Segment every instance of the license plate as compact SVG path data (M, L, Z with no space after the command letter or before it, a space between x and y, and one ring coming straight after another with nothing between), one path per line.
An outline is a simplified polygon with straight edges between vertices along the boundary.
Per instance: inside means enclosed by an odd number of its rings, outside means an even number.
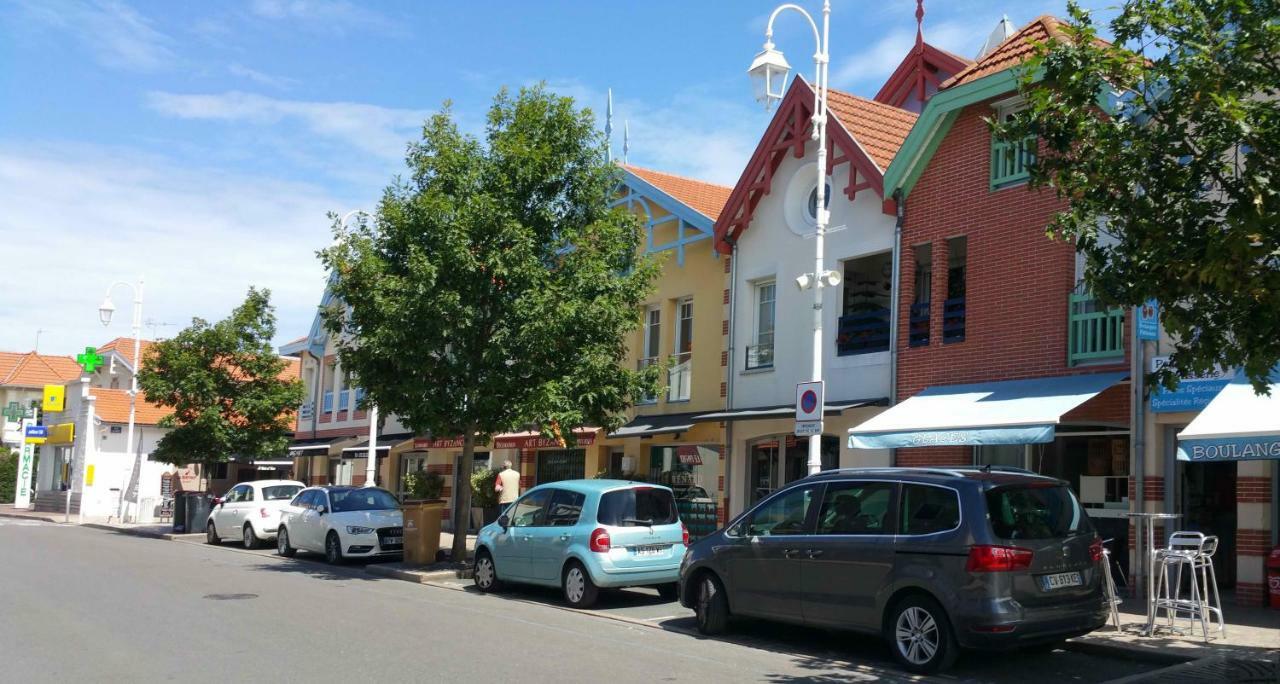
M402 544L404 538L400 537L387 537L382 540L382 545L397 545Z
M1082 586L1082 577L1080 572L1068 572L1042 576L1042 583L1045 590L1049 591L1061 588L1078 586Z
M661 554L666 551L669 547L668 545L648 545L644 546L638 546L634 548L634 556L656 556Z

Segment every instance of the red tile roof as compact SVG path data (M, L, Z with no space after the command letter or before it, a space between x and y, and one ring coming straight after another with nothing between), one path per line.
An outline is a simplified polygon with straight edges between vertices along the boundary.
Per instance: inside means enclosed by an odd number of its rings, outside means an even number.
M864 149L870 157L882 171L887 168L902 145L918 117L914 113L889 105L841 91L829 88L828 105L831 111L850 134Z
M130 367L136 369L137 365L133 357L134 342L133 338L127 338L121 337L113 339L97 349L98 354L104 355L109 352L114 352L120 355ZM140 340L140 352L145 355L148 348L154 343L152 340Z
M22 353L0 352L0 386L8 386L34 388L42 387L47 384L61 384L72 381L80 377L82 368L71 357L47 355L41 355L34 352Z
M730 187L663 172L656 171L631 165L623 165L622 167L698 212L714 220L718 217L732 191Z
M1063 37L1062 21L1048 14L1035 19L978 61L960 72L943 84L943 88L959 85L1002 71L1022 63L1031 57L1035 48L1035 43L1042 43L1053 37Z
M301 370L302 364L300 359L296 357L282 357L288 364L279 375L278 378L284 380L301 379Z
M122 389L94 388L89 391L96 398L95 407L95 415L103 421L111 423L128 423L130 398L127 391ZM136 406L135 423L142 425L155 425L162 418L173 413L173 409L163 407L147 402L140 392Z

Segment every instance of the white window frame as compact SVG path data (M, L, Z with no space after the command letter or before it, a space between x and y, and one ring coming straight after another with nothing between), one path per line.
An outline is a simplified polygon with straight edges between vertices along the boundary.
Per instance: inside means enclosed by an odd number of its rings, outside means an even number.
M689 296L675 299L672 354L673 360L668 380L668 402L687 401L691 399L692 345L694 317L693 298ZM688 333L689 349L686 353L681 351L681 341ZM687 306L688 318L683 315Z
M757 350L756 355L756 363L752 364L752 353L749 349L746 355L746 369L751 370L769 368L773 366L773 351L776 345L777 317L777 282L775 278L760 279L752 283L753 297L753 318L751 339L753 343L753 347L758 350L762 346L761 339L762 332L761 308L765 288L772 287L771 312L771 329L767 332L770 336L768 362L761 362Z

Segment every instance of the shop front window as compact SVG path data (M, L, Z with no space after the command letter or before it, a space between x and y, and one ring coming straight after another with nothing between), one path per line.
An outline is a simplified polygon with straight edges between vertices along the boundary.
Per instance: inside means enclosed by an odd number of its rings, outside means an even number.
M543 484L565 480L585 478L585 450L579 449L568 450L547 450L539 451L537 455L536 484Z
M408 495L408 491L406 479L409 474L421 472L426 469L427 458L425 455L413 454L405 454L400 461L400 467L397 482L397 493L402 500L406 499Z
M757 501L785 485L808 475L808 438L798 438L793 435L778 435L757 440L749 445L749 462L750 468L749 481L751 502ZM838 467L840 437L824 434L821 446L822 470L829 470Z
M681 519L689 529L691 538L702 538L718 528L718 508L721 495L719 487L720 465L720 450L718 446L687 445L652 447L650 451L650 480L671 488L674 494Z

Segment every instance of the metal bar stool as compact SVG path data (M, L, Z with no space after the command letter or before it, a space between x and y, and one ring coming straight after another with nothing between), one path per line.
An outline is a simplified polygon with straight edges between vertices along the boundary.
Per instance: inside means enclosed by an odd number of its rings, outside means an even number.
M1107 546L1115 539L1105 539L1103 543L1103 559L1104 587L1112 621L1117 632L1122 631L1118 610L1121 600L1118 594L1111 569L1111 552Z
M1167 617L1169 627L1175 627L1178 618L1184 616L1189 620L1190 631L1194 631L1194 624L1199 621L1206 643L1209 638L1209 622L1216 615L1219 633L1226 635L1212 561L1218 545L1216 537L1209 537L1197 532L1177 532L1170 536L1168 547L1155 554L1159 576L1154 607L1149 622L1150 627L1163 609ZM1189 572L1189 597L1182 597L1182 579L1184 568ZM1210 582L1212 578L1212 600L1210 597Z

